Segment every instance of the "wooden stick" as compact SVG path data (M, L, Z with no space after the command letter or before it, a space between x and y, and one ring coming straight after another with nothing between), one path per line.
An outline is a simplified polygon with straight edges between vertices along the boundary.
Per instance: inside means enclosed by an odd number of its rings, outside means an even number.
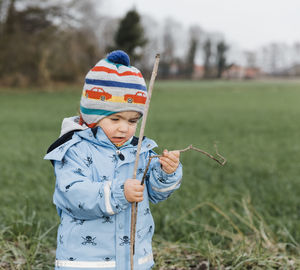
M144 134L145 127L150 103L154 82L156 77L160 58L159 54L156 55L156 56L154 65L150 81L149 88L147 94L148 95L146 103L141 126L139 136L135 163L134 167L133 178L134 180L136 177L137 169L138 165L141 146ZM134 264L135 244L136 222L137 212L137 203L132 203L131 206L131 221L130 242L130 260L131 270L135 269L134 268Z

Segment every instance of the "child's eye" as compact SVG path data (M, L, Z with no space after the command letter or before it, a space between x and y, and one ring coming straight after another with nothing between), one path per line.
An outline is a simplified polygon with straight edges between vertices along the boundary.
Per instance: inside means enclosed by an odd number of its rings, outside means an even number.
M138 120L134 120L136 119L132 120L129 120L129 124L130 123L134 124L138 122Z
M112 121L118 121L120 119L116 118L111 118Z

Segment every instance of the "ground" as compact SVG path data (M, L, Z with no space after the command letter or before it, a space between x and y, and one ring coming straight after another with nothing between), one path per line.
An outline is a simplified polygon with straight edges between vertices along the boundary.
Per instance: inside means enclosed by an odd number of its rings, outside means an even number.
M300 127L299 123L300 115L300 83L296 81L229 82L157 81L154 88L145 134L156 141L160 147L156 151L160 154L164 148L171 150L184 148L191 144L214 155L214 142L218 145L219 152L227 158L227 164L223 167L200 153L189 151L180 155L184 170L184 176L181 188L166 201L151 207L156 225L154 243L156 269L300 269L299 191ZM55 208L52 204L52 195L54 187L54 178L51 164L43 160L46 149L58 136L62 118L77 114L82 86L66 86L59 89L0 89L1 110L0 119L0 147L1 151L0 162L1 181L0 198L1 209L0 224L0 269L52 269L58 220Z

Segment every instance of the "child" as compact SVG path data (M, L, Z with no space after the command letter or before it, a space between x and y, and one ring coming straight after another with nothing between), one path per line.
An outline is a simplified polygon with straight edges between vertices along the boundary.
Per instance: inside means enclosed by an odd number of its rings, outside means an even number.
M134 269L150 269L154 265L151 244L154 228L154 224L148 202L156 203L166 199L175 190L179 188L182 175L182 168L179 162L179 152L165 150L162 157L152 159L146 178L145 185L141 185L140 181L150 156L155 154L152 149L157 146L155 142L145 137L142 143L136 179L132 179L134 164L136 157L138 139L134 136L138 121L142 116L147 96L145 81L138 69L129 65L129 56L122 51L115 51L100 61L88 73L86 77L80 104L80 116L67 118L63 121L61 134L59 139L51 145L44 159L50 160L54 166L56 182L53 200L61 220L58 230L55 269L130 269L130 236L131 202L139 202L136 229L136 237L134 263Z

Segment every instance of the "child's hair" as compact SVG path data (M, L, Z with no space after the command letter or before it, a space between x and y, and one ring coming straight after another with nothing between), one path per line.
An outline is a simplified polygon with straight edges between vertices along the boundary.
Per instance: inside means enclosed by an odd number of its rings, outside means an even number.
M101 60L87 73L80 103L80 124L86 123L85 124L90 127L94 127L102 118L115 113L125 111L136 111L143 114L144 109L147 97L147 88L143 77L140 71L136 68L130 65L130 60L128 55L124 51L117 50L108 54L106 58Z

